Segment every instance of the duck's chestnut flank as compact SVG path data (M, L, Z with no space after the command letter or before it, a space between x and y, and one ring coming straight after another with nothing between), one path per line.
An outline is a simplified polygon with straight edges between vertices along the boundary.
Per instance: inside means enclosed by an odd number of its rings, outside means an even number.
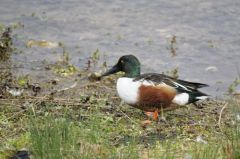
M170 105L172 101L176 94L176 90L166 85L165 86L161 85L157 86L151 86L141 85L139 88L139 97L137 105L141 107L142 107L143 110L148 111L155 111L155 109L163 109Z

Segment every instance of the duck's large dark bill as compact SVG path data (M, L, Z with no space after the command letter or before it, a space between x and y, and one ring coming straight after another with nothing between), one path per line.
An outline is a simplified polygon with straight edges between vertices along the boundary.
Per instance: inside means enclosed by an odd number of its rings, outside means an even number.
M120 70L117 66L116 64L115 66L114 66L103 74L102 73L102 77L105 76L106 76L119 72Z

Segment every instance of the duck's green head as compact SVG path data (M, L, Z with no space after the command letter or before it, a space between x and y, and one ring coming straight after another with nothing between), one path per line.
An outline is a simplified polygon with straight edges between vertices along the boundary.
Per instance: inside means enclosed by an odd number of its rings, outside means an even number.
M116 73L120 71L125 72L125 76L128 77L135 77L139 75L140 75L140 63L138 59L133 55L124 55L126 56L122 56L114 66L102 75L103 76L108 76L108 75Z

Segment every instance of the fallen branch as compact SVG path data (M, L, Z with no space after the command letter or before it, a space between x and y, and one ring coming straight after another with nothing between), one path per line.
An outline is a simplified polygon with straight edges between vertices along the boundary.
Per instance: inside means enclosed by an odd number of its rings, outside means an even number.
M219 130L223 130L221 128L221 122L223 110L227 107L228 104L226 103L221 109L219 116L218 123L218 127L221 129Z

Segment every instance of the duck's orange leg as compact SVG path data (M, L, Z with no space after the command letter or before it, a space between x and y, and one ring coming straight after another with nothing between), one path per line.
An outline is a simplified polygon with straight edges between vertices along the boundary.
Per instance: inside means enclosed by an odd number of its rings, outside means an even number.
M147 117L151 119L153 119L154 115L154 112L148 111L146 111L144 112ZM152 121L148 119L141 122L141 123L143 127L147 127L146 126L151 124L152 122Z
M155 110L153 114L153 120L158 121L158 115L159 117L158 110Z
M155 112L145 112L146 115L152 118L153 118L154 121L158 121L158 115L159 117L158 112L158 110L153 111ZM143 124L141 125L146 126L152 123L150 120L146 120L141 123Z
M145 115L152 118L153 116L153 112L145 112Z
M145 112L146 116L150 117L154 120L157 121L158 119L159 113L158 115L158 110L153 111L155 112Z
M145 120L141 122L142 126L146 126L152 123L150 120ZM145 115L151 118L153 118L153 112L147 112L146 110Z

